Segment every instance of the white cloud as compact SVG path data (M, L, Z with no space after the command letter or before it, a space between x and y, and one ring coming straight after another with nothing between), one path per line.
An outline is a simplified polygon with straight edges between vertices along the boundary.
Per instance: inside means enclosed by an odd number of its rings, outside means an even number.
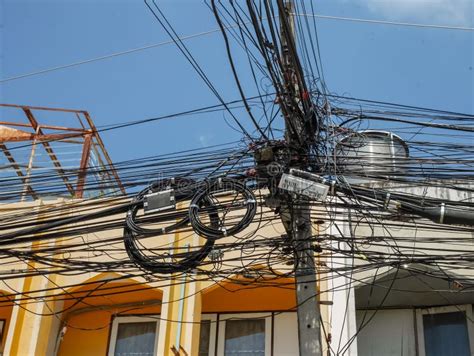
M423 23L437 24L456 25L461 26L472 25L473 21L474 4L474 0L362 0L361 3L366 5L372 13L381 15L386 19L402 21L423 21Z

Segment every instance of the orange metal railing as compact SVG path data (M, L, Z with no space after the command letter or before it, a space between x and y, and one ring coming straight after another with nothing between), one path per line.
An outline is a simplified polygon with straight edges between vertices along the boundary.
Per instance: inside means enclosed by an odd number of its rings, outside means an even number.
M8 193L6 189L0 189L0 199L12 199L17 196L24 200L28 197L35 199L41 196L59 195L79 198L83 198L86 192L89 196L104 194L125 194L124 187L100 136L90 116L88 111L4 104L0 104L0 150L3 154L2 158L5 164L0 167L0 187L9 188ZM15 120L2 121L4 117L11 117ZM67 126L58 126L56 122L67 123ZM70 147L74 147L77 151L71 152ZM63 182L59 185L55 178ZM87 182L93 178L95 182Z

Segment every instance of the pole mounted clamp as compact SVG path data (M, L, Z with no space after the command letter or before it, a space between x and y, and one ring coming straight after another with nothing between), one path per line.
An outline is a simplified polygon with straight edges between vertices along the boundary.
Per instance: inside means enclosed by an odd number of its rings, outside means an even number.
M441 203L440 208L440 216L439 223L442 224L444 223L445 213L446 208L445 207L445 203Z
M386 195L386 197L384 203L384 209L387 209L390 202L391 196L392 195L388 192Z

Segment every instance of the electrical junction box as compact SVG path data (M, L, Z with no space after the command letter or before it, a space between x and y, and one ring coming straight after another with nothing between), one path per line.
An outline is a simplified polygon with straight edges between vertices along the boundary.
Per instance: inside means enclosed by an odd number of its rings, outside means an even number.
M157 212L165 210L175 209L176 205L174 189L168 189L170 190L165 190L154 193L151 193L144 196L144 203L143 205L145 214Z
M323 184L284 173L281 178L279 184L279 188L288 192L307 197L314 200L323 201L326 199L329 187Z

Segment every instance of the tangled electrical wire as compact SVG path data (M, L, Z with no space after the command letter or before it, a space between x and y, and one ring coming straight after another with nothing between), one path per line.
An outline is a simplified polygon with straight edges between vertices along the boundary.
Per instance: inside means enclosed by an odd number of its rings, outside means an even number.
M126 224L124 231L124 240L125 248L131 260L143 269L155 273L175 273L190 270L197 267L210 253L217 239L236 234L245 229L252 221L256 212L256 199L252 192L242 183L230 178L218 178L198 183L185 178L174 178L161 180L152 184L137 195L132 202L132 207L127 211ZM172 233L190 223L194 231L207 241L198 250L161 254L150 257L141 252L145 247L139 245L139 238L152 237ZM158 215L159 220L153 219L153 223L165 224L158 228L142 228L137 218L138 211L151 203L146 198L168 192L158 210L162 210L184 202L190 199L189 208L183 212L177 222L167 223L166 219ZM228 217L233 210L245 209L244 215L235 223Z
M472 142L473 115L340 96L328 91L319 54L316 24L308 22L308 18L297 18L294 25L300 39L293 43L289 32L290 23L282 23L276 13L285 11L281 1L211 1L209 6L220 28L240 99L229 104L221 96L159 8L148 2L155 16L218 100L218 105L169 116L175 119L192 114L227 114L233 126L244 138L238 142L115 163L116 168L131 197L108 196L79 202L12 208L0 216L0 278L6 282L27 276L75 276L87 272L102 273L114 271L122 274L117 280L135 277L145 279L142 289L179 283L179 277L185 275L194 280L214 282L243 276L258 288L280 278L294 278L298 264L297 244L287 230L292 218L291 202L296 201L309 215L313 232L308 240L318 257L318 277L321 284L342 276L346 281L338 290L353 288L355 284L385 288L386 292L403 290L394 284L384 285L375 279L380 271L394 270L402 276L414 274L446 280L463 293L472 292L474 253L471 249L474 218L474 146ZM327 198L319 200L298 196L279 187L284 173L327 188ZM52 172L45 172L29 178L40 194L63 193L61 180ZM233 45L242 49L258 96L247 97L238 65L243 62L233 58ZM67 290L83 284L53 285L44 300L76 301L81 299ZM0 199L8 203L17 197L23 186L7 183L0 187ZM27 294L12 290L10 297L26 305L37 302L38 289ZM120 292L110 283L100 291L105 296ZM98 186L93 180L86 180L85 190L94 191ZM249 115L251 130L239 118L241 113ZM331 293L337 288L328 284L319 293ZM297 1L301 11L307 13L304 2ZM4 299L0 305L12 305L11 299ZM290 53L286 60L282 55L283 48ZM282 133L282 122L288 126L288 132ZM116 125L106 129L118 129L127 125ZM73 178L78 172L64 172ZM92 282L88 288L92 292L96 287ZM303 171L297 177L291 170Z

